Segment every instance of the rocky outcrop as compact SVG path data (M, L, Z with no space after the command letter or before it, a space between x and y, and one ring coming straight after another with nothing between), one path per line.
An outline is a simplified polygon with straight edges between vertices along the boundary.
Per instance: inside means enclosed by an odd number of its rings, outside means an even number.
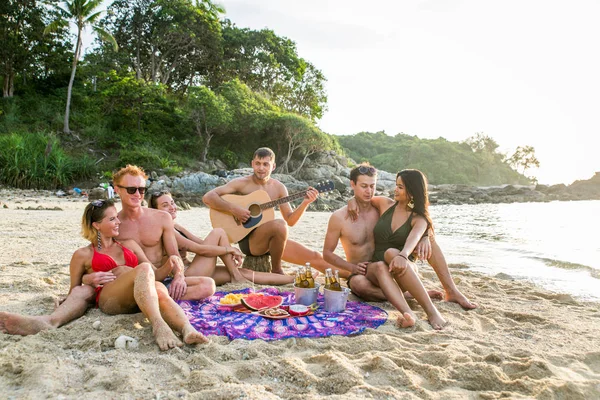
M429 196L431 204L470 204L493 203L534 202L545 202L557 200L600 200L600 171L593 178L583 181L577 181L570 185L509 185L482 187L454 184L429 185ZM352 195L350 188L350 166L356 163L332 152L322 152L294 176L274 172L273 177L282 182L291 194L304 190L309 186L315 186L324 181L333 181L334 190L325 195L319 197L319 200L310 205L309 210L326 211L335 210L345 205ZM157 175L154 171L150 175L149 192L167 189L172 192L177 202L183 207L203 206L202 197L205 193L236 178L252 174L252 168L240 168L232 170L223 169L224 165L219 162L206 163L207 168L211 168L210 173L204 172L189 173L173 178ZM377 194L392 197L395 186L396 174L378 170ZM95 188L94 197L102 197Z

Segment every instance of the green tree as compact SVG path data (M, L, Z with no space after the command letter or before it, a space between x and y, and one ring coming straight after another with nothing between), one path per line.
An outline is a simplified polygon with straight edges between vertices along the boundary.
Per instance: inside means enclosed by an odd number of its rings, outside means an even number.
M216 94L211 90L204 86L190 88L188 97L187 108L190 118L194 125L197 134L204 143L204 147L200 158L202 162L206 162L209 149L212 138L216 135L222 135L226 133L233 118L231 108L226 99L221 95Z
M540 163L535 154L535 149L531 146L518 146L512 156L508 158L508 162L511 166L517 170L520 167L522 167L522 174L524 175L526 171L532 167L540 168Z
M50 57L48 49L52 47L52 52L61 56L61 42L66 40L67 30L58 30L54 37L43 36L44 30L48 22L54 13L51 9L46 8L41 2L33 0L5 0L0 3L0 58L0 73L3 79L3 97L13 97L17 74L21 75L23 84L28 80L32 80L42 74L50 74L54 68L49 62ZM61 62L66 61L63 56Z
M73 55L72 69L67 91L67 98L65 110L64 124L63 133L70 133L69 120L72 92L77 66L82 50L82 35L84 28L90 26L95 33L103 40L112 43L114 50L117 51L118 46L113 36L96 24L102 11L96 11L102 2L102 0L72 0L64 2L64 8L57 6L61 14L61 18L55 20L47 26L45 32L47 33L59 30L69 24L69 21L75 24L77 31L77 36L76 43Z
M301 58L297 53L296 44L290 39L276 35L272 30L264 29L258 31L245 28L238 28L227 19L223 23L223 61L220 66L216 84L236 78L248 85L251 89L262 94L283 110L297 113L314 121L321 118L326 108L327 97L324 88L325 76L309 62Z
M115 34L115 38L121 50L117 56L122 68L134 70L138 78L163 84L175 90L185 92L188 87L205 83L221 61L221 28L218 17L225 9L207 0L134 0L115 0L110 7L111 13L101 22Z

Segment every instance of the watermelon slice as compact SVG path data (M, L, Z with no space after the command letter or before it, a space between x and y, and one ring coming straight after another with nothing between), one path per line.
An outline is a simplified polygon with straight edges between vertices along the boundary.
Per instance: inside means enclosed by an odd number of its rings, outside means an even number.
M248 308L254 311L257 311L266 309L279 307L283 302L283 297L276 295L250 294L242 299L241 302Z

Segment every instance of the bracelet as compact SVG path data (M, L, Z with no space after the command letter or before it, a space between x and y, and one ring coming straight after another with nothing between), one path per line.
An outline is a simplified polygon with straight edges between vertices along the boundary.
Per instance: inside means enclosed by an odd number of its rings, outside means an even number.
M408 258L405 256L401 254L396 255L399 256L407 260L408 262Z
M225 254L223 255L228 255L229 253L228 249L226 248L229 246L224 246L225 248Z

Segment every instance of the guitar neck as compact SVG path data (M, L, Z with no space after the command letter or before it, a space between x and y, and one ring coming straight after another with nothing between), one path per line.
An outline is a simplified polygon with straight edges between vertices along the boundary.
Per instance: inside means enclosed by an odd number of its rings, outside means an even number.
M303 191L295 193L279 199L268 202L267 202L260 204L260 206L261 210L272 208L276 206L305 196L308 190L308 189Z

